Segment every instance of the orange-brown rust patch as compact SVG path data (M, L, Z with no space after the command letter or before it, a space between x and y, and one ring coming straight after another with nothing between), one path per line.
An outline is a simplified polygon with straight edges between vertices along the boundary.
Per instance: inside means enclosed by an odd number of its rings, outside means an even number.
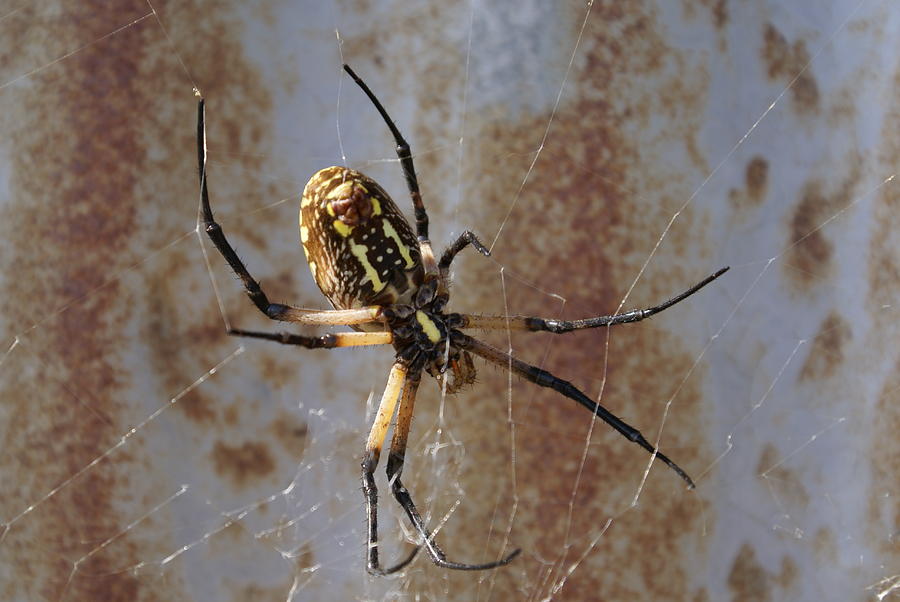
M745 168L745 185L743 189L733 188L729 189L729 202L733 208L737 210L759 206L765 199L768 191L769 171L768 161L760 155L754 155L747 164Z
M896 208L900 205L900 188L896 180L889 185L882 187L875 198L873 219L874 229L868 249L868 278L869 282L868 307L869 311L876 321L877 327L893 325L897 322L890 313L884 314L883 308L895 305L900 292L900 257L896 251L900 246L900 217ZM900 141L897 136L884 136L879 154L884 165L894 166L900 163ZM890 132L900 131L900 107L895 103L891 103L883 122L881 131ZM900 98L900 67L892 75L892 92L887 95L893 98Z
M787 590L798 584L798 579L800 575L800 568L791 556L783 556L779 573L775 578L775 583L783 590Z
M746 602L766 602L772 599L771 586L769 582L769 575L757 560L754 548L748 543L744 543L741 547L733 562L728 578L728 584L736 599Z
M792 470L780 463L782 459L780 454L773 444L767 444L761 452L757 465L757 472L765 481L767 486L773 491L782 504L789 508L797 508L798 512L805 510L809 502L809 495L804 486L800 477Z
M234 446L218 441L211 452L211 457L216 473L222 477L230 480L237 486L242 488L257 480L270 474L274 471L276 463L268 447L264 444L253 442L246 442L241 445Z
M750 544L745 542L741 547L733 562L728 578L728 584L736 599L745 602L764 602L775 599L789 599L786 592L797 584L797 580L799 569L795 561L786 555L782 557L780 571L776 574L768 571L758 560L754 549ZM775 589L779 590L776 596Z
M844 346L849 343L852 337L850 326L845 319L833 311L825 319L820 326L819 331L809 348L809 352L799 375L800 380L821 380L838 374L845 357Z
M873 228L867 251L868 261L867 269L868 287L866 299L867 314L872 323L870 330L881 334L869 346L869 353L878 358L888 353L894 358L892 368L886 371L876 402L869 412L871 423L866 437L870 451L862 452L869 461L869 481L876 485L867 489L868 495L865 524L867 529L865 537L876 546L883 558L892 558L896 567L900 538L900 487L897 477L900 472L900 439L896 436L900 429L900 361L897 357L897 342L898 328L895 309L900 292L900 258L897 251L900 246L900 188L895 180L882 188L874 198L872 220ZM883 136L879 154L882 165L895 166L900 162L900 142L896 136ZM884 132L896 132L900 126L900 110L894 102L887 111L882 127ZM900 69L895 69L892 79L892 98L900 97Z
M701 0L701 2L709 11L712 17L713 23L717 30L722 30L728 25L729 16L727 0Z
M218 415L218 406L215 399L205 395L200 391L195 390L179 400L179 403L175 406L185 418L195 423L204 424L208 426L212 424Z
M837 560L838 549L834 533L829 527L820 527L815 533L812 539L817 560L820 566L828 566L834 564Z
M826 275L834 252L834 246L820 227L828 214L834 209L834 203L823 194L821 182L813 181L808 183L803 192L800 201L794 211L790 224L790 246L788 251L789 279L804 288Z
M768 163L762 156L755 155L746 166L745 177L745 182L748 198L755 203L762 201L765 197L768 186L768 172L769 168Z
M868 532L867 536L886 557L897 557L897 543L900 538L900 500L900 489L896 476L900 471L900 447L896 435L900 430L900 415L897 410L900 405L900 360L897 360L881 387L880 393L872 410L872 430L868 438L871 482L879 484L869 492L866 524Z
M10 518L34 503L37 507L11 526L0 549L0 562L18 590L3 599L60 599L74 560L91 551L84 543L98 534L113 535L124 522L115 497L134 483L127 470L112 470L105 461L47 498L49 492L99 456L128 429L122 422L123 402L131 377L116 355L127 339L119 327L133 317L133 308L120 302L127 291L117 281L102 287L122 265L135 260L129 250L139 232L137 203L132 197L138 177L132 167L147 158L139 139L140 121L132 118L143 106L136 66L150 51L145 42L135 43L141 28L84 48L59 62L54 60L140 16L132 7L110 6L99 1L55 8L51 19L44 6L23 5L4 15L3 82L39 68L20 85L4 87L5 118L1 120L10 177L2 204L0 271L13 277L4 279L0 308L6 325L22 336L23 361L41 366L37 396L10 384L18 380L7 375L0 383L5 415L25 423L20 431L5 425L3 472L11 494L0 499L0 515ZM70 599L135 599L139 582L133 574L83 580L76 574L65 595ZM98 573L137 560L142 550L123 548L116 565L97 560Z
M785 37L772 23L766 25L763 40L762 57L767 67L769 78L791 86L792 104L796 112L801 113L816 111L819 105L819 92L817 83L811 71L810 56L804 40L797 40L793 44L789 44Z
M302 458L307 446L309 433L309 425L292 414L283 411L270 425L269 429L273 436L283 447L293 461L298 461Z

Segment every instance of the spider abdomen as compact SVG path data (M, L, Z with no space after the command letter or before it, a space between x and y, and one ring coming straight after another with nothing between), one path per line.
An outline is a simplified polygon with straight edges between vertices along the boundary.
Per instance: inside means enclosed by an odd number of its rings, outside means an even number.
M407 302L423 279L417 240L407 220L384 190L370 178L352 169L335 166L319 170L306 185L301 202L300 219L301 241L313 276L322 292L336 309L348 309L371 305L387 305L399 302Z

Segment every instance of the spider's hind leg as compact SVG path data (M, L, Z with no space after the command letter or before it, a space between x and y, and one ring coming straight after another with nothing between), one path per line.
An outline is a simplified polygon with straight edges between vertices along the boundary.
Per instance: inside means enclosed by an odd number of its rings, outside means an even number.
M508 564L521 552L518 548L500 560L479 564L468 564L449 561L443 551L434 540L434 535L429 531L415 505L409 492L400 480L404 462L407 442L421 373L420 369L413 372L407 380L401 399L398 415L386 468L387 474L394 496L404 510L421 537L424 545L433 562L440 567L459 570L487 570Z
M407 558L395 565L388 568L382 568L379 560L377 516L377 489L374 478L374 473L378 463L383 442L396 406L397 401L406 382L407 368L401 362L396 362L389 373L388 381L367 441L362 467L362 481L365 497L368 532L367 545L367 569L370 574L381 576L393 573L400 570L410 563L418 552L417 546Z

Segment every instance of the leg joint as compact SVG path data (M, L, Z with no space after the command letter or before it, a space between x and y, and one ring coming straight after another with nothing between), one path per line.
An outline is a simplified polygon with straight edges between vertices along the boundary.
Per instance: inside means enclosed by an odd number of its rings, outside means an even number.
M376 468L379 460L379 454L374 450L367 450L364 455L361 465L364 474L368 476L374 474Z

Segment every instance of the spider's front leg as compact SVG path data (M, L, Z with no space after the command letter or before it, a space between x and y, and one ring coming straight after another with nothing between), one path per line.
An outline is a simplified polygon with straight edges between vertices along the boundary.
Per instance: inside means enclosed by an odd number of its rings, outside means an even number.
M633 310L623 313L569 321L527 316L480 315L460 314L463 320L462 329L498 330L522 330L534 332L544 331L556 334L561 334L577 330L602 327L641 321L661 312L691 296L727 272L731 268L723 267L685 291L657 305L643 309Z
M198 104L197 145L201 194L201 212L205 231L217 249L241 280L247 294L259 310L271 319L299 323L329 325L351 325L381 321L381 307L374 306L352 309L317 311L312 311L277 303L271 303L259 284L251 275L227 239L222 228L214 219L210 204L207 180L207 159L205 117L205 102L201 99Z
M471 244L478 252L487 257L491 254L489 249L480 241L474 233L469 230L465 230L444 252L441 257L439 264L439 268L443 271L448 269L456 255L466 247Z
M439 278L440 273L429 238L429 218L422 199L412 157L410 146L401 133L381 103L368 86L346 63L343 68L368 97L383 119L391 132L396 144L396 150L413 205L416 225L416 231L422 265L425 273L424 279L426 283L433 282ZM431 290L428 286L422 290Z

